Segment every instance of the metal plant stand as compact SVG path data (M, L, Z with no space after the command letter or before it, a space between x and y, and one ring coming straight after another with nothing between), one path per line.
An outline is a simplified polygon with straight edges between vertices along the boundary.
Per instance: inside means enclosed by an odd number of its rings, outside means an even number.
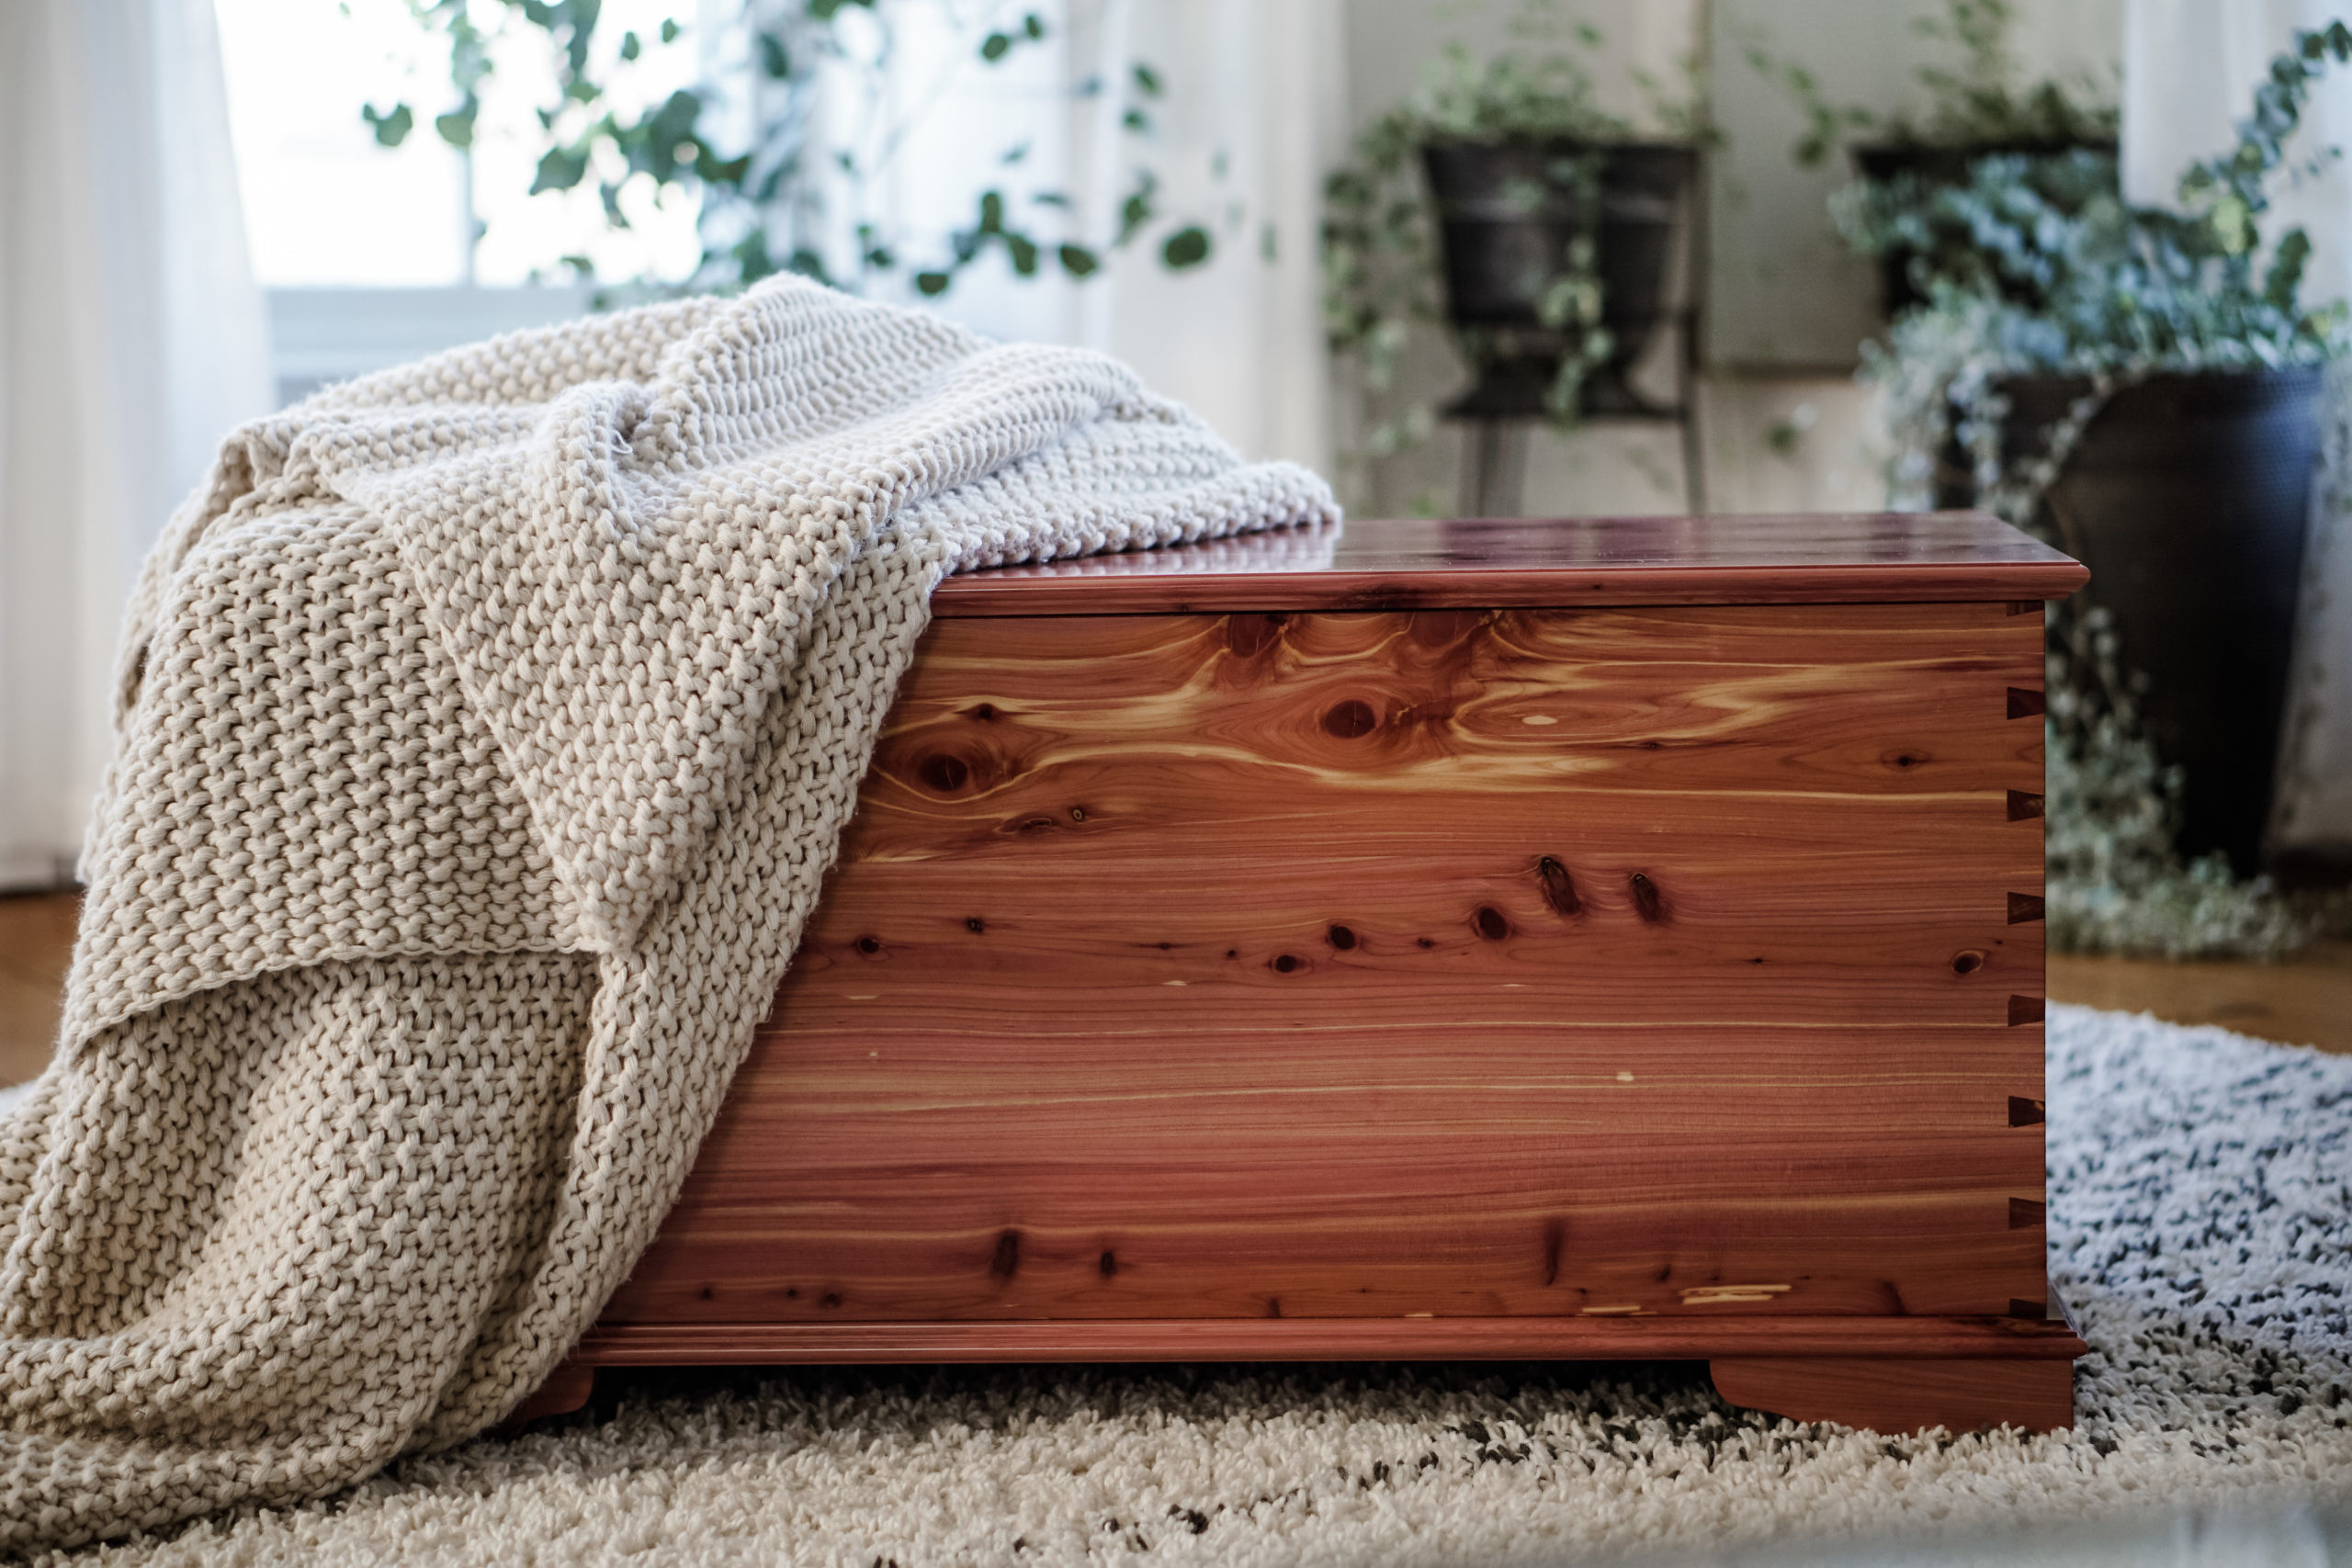
M1540 388L1532 397L1507 403L1476 396L1487 383L1483 382L1442 411L1442 417L1464 426L1464 446L1458 490L1457 511L1463 517L1510 517L1521 514L1532 429L1545 418ZM1679 341L1676 356L1676 394L1671 403L1653 404L1637 400L1584 407L1579 417L1585 424L1673 423L1679 426L1685 512L1696 514L1708 511L1702 436L1697 403L1697 309L1689 307L1676 312L1669 321Z
M1437 214L1448 317L1476 367L1476 383L1442 412L1466 429L1458 507L1464 516L1513 516L1521 510L1531 426L1547 417L1546 394L1576 339L1568 330L1545 324L1539 299L1576 247L1589 247L1600 291L1600 321L1615 346L1580 386L1579 418L1593 423L1671 421L1680 426L1685 511L1702 513L1707 505L1696 391L1704 254L1702 161L1697 149L1679 144L1475 141L1430 143L1422 152ZM1662 331L1675 334L1672 400L1656 403L1632 388L1629 376ZM1670 302L1669 280L1679 271L1687 300Z

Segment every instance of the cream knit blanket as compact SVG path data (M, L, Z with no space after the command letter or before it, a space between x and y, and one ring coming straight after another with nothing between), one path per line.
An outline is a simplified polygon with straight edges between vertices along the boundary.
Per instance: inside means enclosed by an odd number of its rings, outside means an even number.
M1325 484L1293 465L1246 466L1197 419L1148 395L1125 367L1081 350L991 344L933 319L784 281L734 301L668 304L503 339L354 382L238 433L147 563L125 637L116 757L88 845L88 888L59 1057L0 1135L0 1543L74 1543L248 1501L314 1496L355 1482L401 1451L454 1443L497 1419L542 1382L631 1267L670 1204L804 928L933 587L951 570L1173 542L1337 515Z

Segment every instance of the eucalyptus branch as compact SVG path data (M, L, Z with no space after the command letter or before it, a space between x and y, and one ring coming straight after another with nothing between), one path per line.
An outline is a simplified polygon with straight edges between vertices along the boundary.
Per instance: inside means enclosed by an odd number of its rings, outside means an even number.
M2267 78L2256 89L2252 115L2235 124L2237 142L2226 154L2191 166L2179 180L2180 198L2211 225L2215 242L2225 254L2242 254L2255 248L2257 238L2255 220L2269 209L2269 178L2285 160L2284 144L2299 127L2312 83L2332 63L2352 62L2352 28L2340 19L2318 29L2297 30L2290 49L2273 60ZM2299 250L2292 265L2299 271L2302 254Z

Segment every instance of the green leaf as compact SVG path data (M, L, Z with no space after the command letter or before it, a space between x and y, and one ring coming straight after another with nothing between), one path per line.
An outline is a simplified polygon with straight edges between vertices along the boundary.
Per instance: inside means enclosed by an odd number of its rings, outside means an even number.
M577 186L587 171L587 157L584 150L558 147L549 150L538 163L533 181L526 194L535 195L547 190L569 190Z
M571 74L576 79L584 75L594 30L601 14L601 0L563 0L555 9L565 14L570 27L566 41L566 62Z
M1002 231L1004 203L1001 193L994 189L982 193L979 201L979 229L982 233L998 233Z
M1162 79L1155 70L1148 64L1138 62L1133 67L1133 79L1136 85L1146 96L1155 97L1160 96L1164 89Z
M2251 248L2256 241L2249 204L2237 195L2230 195L2216 203L2211 215L2212 228L2224 254L2241 254Z
M945 293L951 285L952 277L948 273L935 271L926 271L916 274L914 281L919 292L927 297L935 297Z
M632 29L624 32L618 52L620 60L632 62L640 57L642 51L641 41L637 32Z
M1032 40L1042 40L1046 35L1046 28L1043 19L1036 12L1025 13L1022 22L1023 32Z
M1023 234L1010 232L1003 236L1011 262L1017 275L1024 277L1035 275L1039 262L1039 249L1035 243Z
M745 285L775 273L777 269L767 243L765 228L755 228L742 237L725 253L735 262L739 277Z
M1155 197L1157 189L1157 177L1148 169L1138 171L1137 185L1122 202L1120 227L1114 244L1124 246L1143 228L1148 224L1156 214Z
M1191 225L1173 233L1164 242L1161 252L1163 262L1170 270L1181 271L1201 265L1209 259L1212 248L1211 235L1200 225Z
M2294 308L2312 246L2306 231L2300 226L2290 231L2278 240L2262 292L2267 301L2278 310L2291 311Z
M650 123L658 135L667 140L682 140L694 133L703 103L699 96L692 91L682 89L673 92L650 118Z
M470 148L473 141L476 110L469 107L436 117L434 127L444 141L452 147L462 151Z
M683 29L680 24L673 18L665 18L661 25L660 33L661 39L665 44L673 43L681 36Z
M405 103L398 103L390 113L379 114L371 105L363 105L361 111L362 119L373 127L375 137L379 145L389 148L400 147L414 124L414 115Z
M1122 116L1122 125L1129 131L1139 133L1148 132L1151 128L1150 120L1140 109L1130 108Z
M784 39L775 32L763 31L757 36L763 71L770 79L786 80L792 75L792 62Z
M1058 248L1057 256L1064 270L1073 277L1085 278L1098 271L1101 264L1095 253L1089 249L1075 244L1065 243Z
M730 159L719 159L707 145L698 143L693 169L696 177L704 183L740 190L750 170L752 160L748 153Z
M1012 49L1013 40L1003 32L991 32L983 40L978 51L981 60L991 63L1001 60Z

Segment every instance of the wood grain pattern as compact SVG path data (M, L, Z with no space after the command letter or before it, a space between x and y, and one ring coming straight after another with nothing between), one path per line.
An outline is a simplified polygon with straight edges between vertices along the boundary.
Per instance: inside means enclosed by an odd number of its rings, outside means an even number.
M1702 1318L1479 1317L1419 1319L1231 1319L771 1323L599 1325L582 1341L570 1366L876 1363L1371 1359L1681 1359L1729 1355L1747 1360L1796 1358L2065 1361L2086 1351L2085 1344L2062 1323L2000 1318L1855 1317L1759 1317L1734 1315Z
M949 579L933 595L933 613L943 617L1369 609L1508 608L1588 605L2035 600L2067 597L2088 579L2082 565L1983 513L1829 515L1362 521L1337 527L1287 529L1192 546L970 572Z
M1119 1320L1287 1323L1385 1320L1400 1343L1445 1344L1464 1314L1532 1323L1996 1317L2043 1295L2042 1230L2014 1219L2042 1201L2042 1129L2011 1109L2041 1098L2041 1027L2011 999L2041 996L2041 819L2012 813L2013 794L2041 794L2041 726L2012 695L2041 689L2041 615L2017 613L1995 603L942 619L928 637L891 716L822 907L677 1207L605 1322L824 1336L1036 1320L1099 1348Z
M1730 1402L1807 1421L1832 1421L1891 1435L1939 1427L1958 1433L2006 1425L2041 1432L2073 1426L2072 1366L2064 1359L1875 1359L1844 1357L1817 1359L1713 1359L1710 1370L1719 1393Z

